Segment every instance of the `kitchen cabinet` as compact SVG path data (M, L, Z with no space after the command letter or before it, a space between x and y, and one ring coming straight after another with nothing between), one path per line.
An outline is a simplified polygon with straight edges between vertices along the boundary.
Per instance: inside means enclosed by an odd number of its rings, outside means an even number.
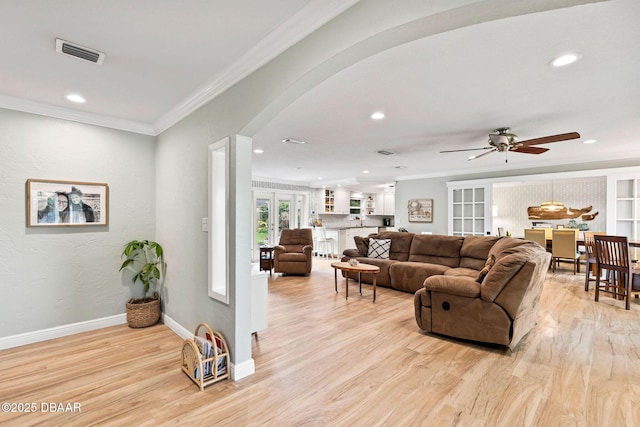
M320 193L320 197L318 205L318 213L324 214L327 213L335 213L335 191L332 189L323 189Z
M372 194L371 195L373 199L373 215L388 215L392 216L395 215L395 193L387 192L381 192Z
M350 206L349 208L350 200L350 192L344 188L339 187L334 189L329 188L323 189L320 193L320 199L318 205L318 214L334 214L349 215Z
M384 202L383 209L383 214L386 215L395 215L395 193L388 192L384 192L383 195Z
M339 187L334 190L335 192L335 213L338 214L349 215L350 207L350 191L343 187Z

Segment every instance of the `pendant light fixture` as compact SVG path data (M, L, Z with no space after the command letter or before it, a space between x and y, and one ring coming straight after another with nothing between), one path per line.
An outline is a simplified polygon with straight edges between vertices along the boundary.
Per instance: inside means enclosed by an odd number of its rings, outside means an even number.
M552 196L550 201L548 201L541 203L540 208L545 211L555 212L558 211L565 210L566 208L564 204L562 202L554 200L553 181L552 182Z

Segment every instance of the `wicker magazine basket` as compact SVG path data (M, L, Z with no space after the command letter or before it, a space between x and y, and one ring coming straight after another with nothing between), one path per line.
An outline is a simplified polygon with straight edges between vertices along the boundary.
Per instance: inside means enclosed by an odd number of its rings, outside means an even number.
M207 386L223 379L229 378L229 369L230 369L228 348L225 340L219 332L213 331L206 323L200 323L197 327L194 334L194 338L185 340L183 344L182 353L182 371L199 387L201 391Z
M134 299L132 299L126 304L127 320L129 326L133 328L141 328L150 326L156 324L160 317L160 299L156 291L154 295L153 299L147 302L139 303L134 303Z

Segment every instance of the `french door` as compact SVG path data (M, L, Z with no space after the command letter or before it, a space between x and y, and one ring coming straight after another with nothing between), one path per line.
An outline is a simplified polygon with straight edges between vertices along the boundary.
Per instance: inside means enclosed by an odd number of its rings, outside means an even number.
M254 231L252 257L254 260L258 259L260 246L273 246L279 243L281 230L291 228L298 228L304 225L305 213L307 209L307 195L300 193L294 193L272 192L260 190L255 190L253 198L254 200L253 225Z

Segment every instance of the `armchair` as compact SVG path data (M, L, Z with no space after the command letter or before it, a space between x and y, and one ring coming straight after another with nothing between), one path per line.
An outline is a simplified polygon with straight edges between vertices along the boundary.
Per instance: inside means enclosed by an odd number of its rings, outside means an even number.
M274 247L274 272L278 273L297 274L308 274L311 272L312 262L313 238L311 229L283 229L281 235L279 244Z

